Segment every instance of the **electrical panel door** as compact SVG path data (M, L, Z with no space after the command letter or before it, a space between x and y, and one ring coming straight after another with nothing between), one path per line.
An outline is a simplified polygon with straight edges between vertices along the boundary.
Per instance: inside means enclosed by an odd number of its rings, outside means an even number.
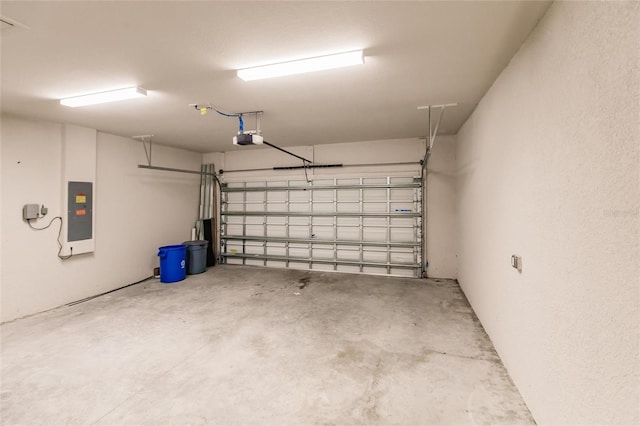
M92 212L93 200L93 182L78 182L68 181L68 229L67 240L68 242L92 239L93 211Z

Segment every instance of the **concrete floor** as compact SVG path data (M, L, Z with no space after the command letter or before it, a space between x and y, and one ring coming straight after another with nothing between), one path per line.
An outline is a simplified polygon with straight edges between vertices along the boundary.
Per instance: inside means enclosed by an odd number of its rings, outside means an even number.
M1 325L1 424L164 425L209 424L264 424L275 425L330 424L404 424L408 425L533 424L533 419L456 282L444 280L422 280L232 266L218 266L174 285L153 280L72 306L67 306Z

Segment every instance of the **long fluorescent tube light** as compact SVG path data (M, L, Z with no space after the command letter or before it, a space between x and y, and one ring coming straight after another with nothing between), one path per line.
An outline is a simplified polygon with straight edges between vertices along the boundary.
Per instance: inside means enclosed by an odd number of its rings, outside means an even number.
M147 96L147 90L140 87L129 87L126 88L103 92L62 99L60 100L60 104L71 107L78 107L123 100Z
M329 55L303 59L280 63L242 69L237 71L238 77L246 81L276 77L317 71L363 64L364 60L362 50L352 51Z

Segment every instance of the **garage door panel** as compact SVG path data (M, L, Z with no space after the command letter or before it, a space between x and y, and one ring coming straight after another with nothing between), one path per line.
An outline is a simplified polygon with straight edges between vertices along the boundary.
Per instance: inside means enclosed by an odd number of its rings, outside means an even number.
M333 249L331 248L313 248L311 252L312 258L314 259L329 260L333 259L334 255Z
M312 222L314 226L333 226L334 221L333 217L312 217Z
M363 267L363 272L368 274L381 275L387 274L387 270L383 267L367 266Z
M245 210L242 211L253 212L261 212L265 211L265 206L266 205L261 202L259 203L252 204L250 203L246 203L245 206Z
M227 250L232 254L244 253L243 252L243 242L233 241L229 242L227 246Z
M391 267L390 272L391 275L409 277L413 277L414 275L413 271L409 269L403 268L392 268Z
M293 268L410 276L421 276L421 202L422 193L421 180L412 176L400 177L368 177L316 179L310 184L305 181L237 182L223 187L221 209L221 244L223 260L232 263L255 264Z
M311 207L309 203L308 202L304 203L295 203L290 202L289 205L289 212L310 212Z
M415 242L416 238L414 230L407 228L391 228L390 235L390 241L400 243L400 242L404 243L408 243Z
M245 203L243 202L240 202L236 203L227 203L225 207L226 207L227 211L243 211Z
M337 239L343 241L359 241L360 237L360 231L358 228L348 227L341 227L337 229Z
M387 212L387 203L385 202L363 202L363 212L368 213L380 213Z
M334 195L334 191L332 190L314 190L311 194L312 194L313 202L333 202L335 197Z
M342 190L336 190L337 195L336 200L337 198L337 202L350 202L359 201L360 197L360 190L356 189L355 190L351 189L344 189Z
M236 203L240 204L244 203L244 197L243 192L229 192L231 193L227 193L227 203L229 204Z
M314 263L311 268L312 270L323 271L334 271L334 269L333 265L320 263Z
M287 268L287 263L283 261L271 260L267 260L265 266L275 268Z
M287 236L287 226L285 225L268 225L267 228L267 236L270 237L278 237L283 238Z
M415 254L413 250L401 249L397 248L390 252L390 263L411 263L415 261L414 256Z
M300 262L290 262L288 266L288 268L293 269L303 270L307 270L310 269L308 263Z
M265 200L266 194L264 191L254 191L252 192L245 192L245 198L246 202L250 203L254 203L258 202L261 203Z
M377 217L365 217L361 220L363 221L363 226L370 227L386 227L387 225L387 218Z
M360 270L360 267L353 265L338 265L336 269L334 269L340 272L351 273L355 273L364 272Z
M274 225L286 225L287 223L287 218L282 216L268 216L266 219L267 223L269 226Z
M271 202L267 204L267 211L272 212L282 212L287 211L288 207L287 203L278 201L279 202Z
M342 260L349 261L359 261L360 259L360 250L357 246L352 249L344 248L344 246L341 248L337 249L337 258Z
M290 247L289 250L289 256L299 258L305 258L305 259L309 257L309 251L308 247L302 248L296 248Z
M289 225L289 234L288 236L292 238L311 238L309 225L307 226ZM286 227L284 231L286 234Z
M417 181L415 180L420 178L412 177L408 177L398 176L396 177L390 177L389 180L392 184L411 184L416 182Z
M381 251L377 251L369 249L365 249L363 252L363 261L375 263L385 263L387 260L387 252Z
M337 217L337 225L340 226L346 226L351 227L360 225L360 221L361 219L357 217Z
M365 228L363 232L363 239L367 241L376 242L387 242L387 228Z
M323 240L333 240L334 238L334 231L333 227L323 226L314 226L313 231L313 238Z
M256 225L263 225L264 221L264 218L261 216L247 216L245 219L245 224Z
M371 201L385 201L386 203L387 197L387 190L385 189L363 189L362 191L363 199L365 199Z
M265 227L261 224L259 225L246 225L246 235L253 236L265 236Z
M392 202L388 205L390 205L391 212L396 213L414 213L415 211L414 207L415 207L413 202Z
M388 179L385 177L366 177L362 179L362 183L365 185L384 184L388 183Z
M243 224L244 222L244 218L240 216L230 216L226 218L226 222L224 223L231 224Z
M333 202L329 203L325 203L315 202L314 203L312 207L312 211L315 213L329 213L334 211L334 207Z
M358 178L339 178L335 180L335 182L338 186L355 185L359 185L360 183L360 179ZM333 185L334 181L329 179L325 180L323 180L324 184L329 185Z
M287 200L287 194L289 194L285 191L269 191L271 192L267 192L267 198L268 202L273 203L279 202L284 204Z
M308 191L307 191L294 190L289 192L289 201L292 202L298 202L296 203L304 202L308 203L309 201L309 196L310 192Z
M393 201L413 201L414 193L414 191L410 189L390 189L390 199Z
M248 243L246 244L245 245L245 252L246 254L255 255L260 255L264 254L264 248L260 243L260 245L253 243Z
M228 226L227 224L227 235L231 235L240 236L244 233L242 224L234 225L229 224Z
M343 202L345 203L340 203L336 205L336 211L342 213L359 213L360 211L360 203L349 203Z
M285 245L285 244L268 243L266 249L266 254L272 256L286 256L287 254L287 249Z
M415 227L417 224L416 218L408 217L406 218L391 218L390 220L390 224L394 227L402 227L411 228Z
M303 216L299 217L293 216L288 218L288 223L291 225L308 226L311 222L311 218L308 216Z

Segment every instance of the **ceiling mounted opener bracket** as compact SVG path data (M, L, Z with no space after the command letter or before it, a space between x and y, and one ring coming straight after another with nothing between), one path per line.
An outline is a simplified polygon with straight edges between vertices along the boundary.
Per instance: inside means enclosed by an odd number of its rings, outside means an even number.
M261 135L261 116L265 113L261 110L258 111L254 111L242 112L238 113L241 117L250 116L255 116L255 130L247 130L243 132L246 134L254 134Z

